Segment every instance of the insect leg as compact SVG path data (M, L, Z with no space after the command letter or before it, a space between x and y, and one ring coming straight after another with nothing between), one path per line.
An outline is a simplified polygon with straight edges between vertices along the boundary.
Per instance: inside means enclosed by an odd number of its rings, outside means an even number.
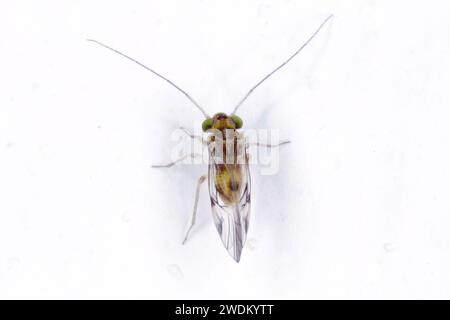
M193 139L197 139L198 140L204 144L208 144L207 143L203 138L202 136L195 135L190 131L187 129L183 127L179 127L179 129L180 129L187 135L191 138Z
M206 179L206 173L199 178L196 189L194 204L193 212L191 220L191 223L187 231L183 241L182 244L185 244L194 225L196 220L196 216L199 198L200 189L201 185Z
M152 165L153 168L167 168L171 167L189 157L192 158L196 158L194 157L202 156L200 154L192 153L188 155L185 155L175 161L166 164L156 165Z
M291 141L285 140L287 141L283 141L277 144L271 144L257 143L250 143L246 145L248 146L255 145L259 147L266 147L270 148L279 147L286 144L291 143Z

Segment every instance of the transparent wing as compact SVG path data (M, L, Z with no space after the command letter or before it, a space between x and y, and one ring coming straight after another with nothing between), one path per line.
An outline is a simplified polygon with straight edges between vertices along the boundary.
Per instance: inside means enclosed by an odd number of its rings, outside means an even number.
M210 150L210 159L208 177L211 203L213 219L219 234L225 247L234 260L239 262L246 239L249 224L251 195L251 184L247 149L243 148L242 156L239 162L228 164L219 163L214 155L214 150Z

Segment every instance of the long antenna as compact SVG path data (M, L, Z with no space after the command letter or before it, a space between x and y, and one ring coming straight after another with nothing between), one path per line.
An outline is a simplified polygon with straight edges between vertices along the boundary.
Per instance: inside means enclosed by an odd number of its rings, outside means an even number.
M91 39L87 39L87 41L93 42L120 55L128 59L149 71L166 81L186 96L203 114L207 119L209 118L208 114L203 109L189 94L179 87L177 85L167 78L138 61L115 49L96 40Z
M326 18L318 28L302 46L292 55L285 61L275 69L263 78L253 87L252 87L244 97L237 105L231 114L235 114L237 110L243 103L251 94L255 89L271 76L280 69L284 66L299 53L306 47L319 32L328 21L332 18L333 18L333 15L331 15Z

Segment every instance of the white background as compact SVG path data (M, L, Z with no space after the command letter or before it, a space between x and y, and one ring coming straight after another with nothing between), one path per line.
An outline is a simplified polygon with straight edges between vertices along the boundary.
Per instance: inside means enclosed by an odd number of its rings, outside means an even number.
M450 298L450 33L450 6L447 1L199 1L2 1L0 5L0 298L416 298ZM330 12L336 16L303 53L253 93L239 113L247 128L274 128L294 142L281 150L281 169L276 176L263 176L253 167L253 204L249 239L240 264L234 262L223 247L212 222L206 185L202 190L198 225L185 247L180 244L192 209L196 179L207 167L182 165L168 170L153 170L150 165L168 160L171 148L170 133L179 126L200 126L202 116L179 92L143 69L84 39L95 38L123 51L171 78L204 106L210 114L220 111L229 112L252 85L298 48Z

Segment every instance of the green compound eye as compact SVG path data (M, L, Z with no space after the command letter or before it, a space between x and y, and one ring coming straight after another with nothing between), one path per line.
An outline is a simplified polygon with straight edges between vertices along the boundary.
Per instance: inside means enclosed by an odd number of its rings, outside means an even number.
M243 124L243 122L241 118L235 115L231 115L231 118L234 123L235 123L236 127L236 129L238 129L242 128Z
M207 119L203 121L202 126L202 130L205 132L210 129L212 128L213 124L213 119L209 118L211 119Z

